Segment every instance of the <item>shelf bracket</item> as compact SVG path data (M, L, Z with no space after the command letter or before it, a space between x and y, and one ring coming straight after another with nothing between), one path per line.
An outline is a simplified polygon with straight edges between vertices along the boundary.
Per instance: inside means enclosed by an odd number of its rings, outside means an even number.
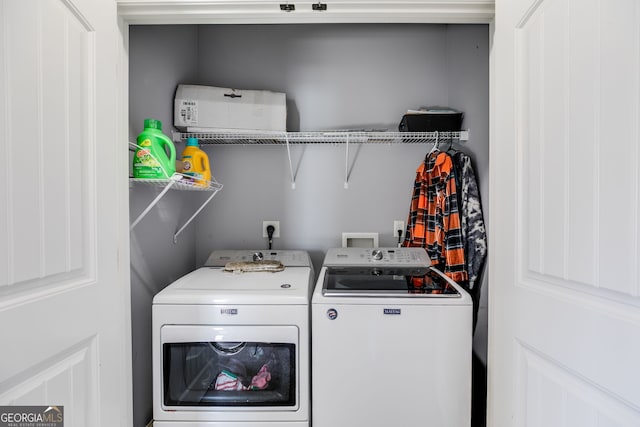
M177 244L177 238L182 232L205 207L223 186L215 180L209 182L208 187L202 187L189 181L183 181L184 177L181 173L176 173L168 180L140 179L131 178L133 182L158 186L166 183L161 191L136 219L130 226L130 232L139 223L170 189L174 188L180 190L184 190L202 192L211 192L211 194L201 206L196 211L178 230L174 235L173 242Z
M174 184L178 181L179 177L177 179L174 175L169 181L162 191L156 197L143 211L133 222L130 226L130 232L148 213L159 201Z
M291 186L292 190L296 190L295 176L293 170L291 154L289 138L287 133L285 133L285 139L287 151L290 170L291 182Z
M346 135L345 146L345 172L344 189L348 189L349 169L349 134Z
M182 232L193 220L204 208L212 199L217 193L217 191L214 191L206 200L196 211L174 235L173 240L174 244L178 243L177 242L177 238Z

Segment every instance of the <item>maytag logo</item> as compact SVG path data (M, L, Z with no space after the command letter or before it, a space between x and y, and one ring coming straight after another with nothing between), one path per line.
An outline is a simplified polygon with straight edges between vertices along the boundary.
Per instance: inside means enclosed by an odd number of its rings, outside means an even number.
M401 309L397 308L383 308L383 314L386 315L401 315Z
M238 313L238 309L236 308L222 308L221 310L221 314L224 315L237 315Z

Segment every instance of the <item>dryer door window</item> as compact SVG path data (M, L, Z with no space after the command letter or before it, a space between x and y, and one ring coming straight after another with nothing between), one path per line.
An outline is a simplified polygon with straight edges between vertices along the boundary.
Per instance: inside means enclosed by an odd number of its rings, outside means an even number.
M163 343L164 406L274 407L296 406L296 351L294 343L282 343L216 341L212 342Z

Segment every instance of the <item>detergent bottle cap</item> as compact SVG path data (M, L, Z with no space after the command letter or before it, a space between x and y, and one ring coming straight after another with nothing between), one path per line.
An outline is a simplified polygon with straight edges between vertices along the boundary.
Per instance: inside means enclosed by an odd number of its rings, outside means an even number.
M187 140L186 146L193 146L198 147L198 138L194 137L189 137Z
M156 129L160 131L162 130L162 122L159 120L148 118L144 120L144 128L147 129L151 128L152 129Z

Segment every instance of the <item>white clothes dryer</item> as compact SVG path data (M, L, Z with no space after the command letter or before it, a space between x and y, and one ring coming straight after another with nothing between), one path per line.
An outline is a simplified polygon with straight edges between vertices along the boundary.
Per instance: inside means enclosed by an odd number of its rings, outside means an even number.
M204 266L188 274L166 287L154 297L152 306L153 400L154 427L162 427L275 426L308 427L310 422L310 368L309 303L314 278L312 265L308 253L301 251L227 251L213 251ZM229 272L224 269L231 262L243 262L252 267L261 269L278 260L284 268L280 271Z
M341 248L328 250L312 298L312 427L345 427L360 426L375 427L404 426L470 427L471 414L472 304L470 296L457 284L431 266L427 253L421 248Z

